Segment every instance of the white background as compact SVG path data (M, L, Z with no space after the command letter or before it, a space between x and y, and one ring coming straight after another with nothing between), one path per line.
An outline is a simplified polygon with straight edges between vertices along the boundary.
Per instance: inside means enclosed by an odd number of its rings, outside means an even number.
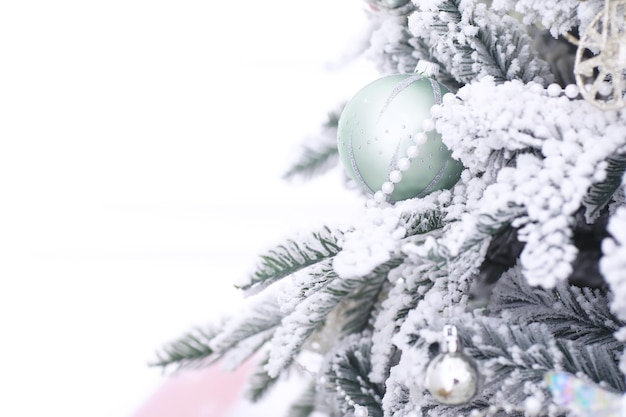
M214 2L183 0L5 1L0 8L0 336L0 416L129 416L163 380L159 371L145 366L159 346L194 325L205 323L240 303L231 285L252 268L258 253L295 231L346 219L363 203L342 188L339 170L303 186L286 183L280 179L304 137L315 134L329 111L372 79L374 71L368 66L337 66L344 52L352 52L365 34L365 3L360 0Z

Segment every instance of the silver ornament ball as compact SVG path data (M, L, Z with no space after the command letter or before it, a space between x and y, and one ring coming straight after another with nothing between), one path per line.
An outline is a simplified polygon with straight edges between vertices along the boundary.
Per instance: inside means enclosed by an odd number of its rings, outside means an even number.
M460 352L446 352L440 354L431 361L426 371L425 386L436 400L444 404L453 405L463 404L469 402L477 393L479 380L477 368L474 362L468 357Z
M477 393L480 380L477 366L473 359L462 352L457 330L454 325L446 325L443 329L443 340L440 344L441 352L429 364L426 370L424 385L436 400L446 405L459 405L469 402Z

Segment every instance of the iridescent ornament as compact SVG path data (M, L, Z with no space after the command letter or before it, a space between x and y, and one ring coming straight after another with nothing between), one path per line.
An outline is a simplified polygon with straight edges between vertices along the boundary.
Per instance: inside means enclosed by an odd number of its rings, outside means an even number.
M424 386L437 401L449 405L457 405L469 402L477 393L480 381L478 370L475 362L468 356L462 352L456 327L452 325L445 325L444 330L444 339L440 345L441 351L429 364L426 370Z
M577 417L626 417L626 397L622 394L604 389L594 384L587 383L576 377L566 372L551 372L545 374L545 379L552 394L554 402L558 405L570 411Z
M442 96L449 91L426 73L391 75L372 82L357 93L344 108L338 124L338 148L341 159L348 173L361 188L372 195L383 188L383 184L387 183L385 193L389 202L424 196L434 191L451 188L459 180L463 165L452 157L450 150L442 143L440 135L434 130L430 112L433 105L441 103Z

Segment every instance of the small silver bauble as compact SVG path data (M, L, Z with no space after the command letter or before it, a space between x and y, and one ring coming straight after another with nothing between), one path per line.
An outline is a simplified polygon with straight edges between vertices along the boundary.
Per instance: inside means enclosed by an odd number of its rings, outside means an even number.
M424 386L436 400L444 404L457 405L469 402L477 394L479 383L479 374L475 362L461 351L457 333L456 326L446 325L444 329L444 339L441 345L441 352L427 366Z

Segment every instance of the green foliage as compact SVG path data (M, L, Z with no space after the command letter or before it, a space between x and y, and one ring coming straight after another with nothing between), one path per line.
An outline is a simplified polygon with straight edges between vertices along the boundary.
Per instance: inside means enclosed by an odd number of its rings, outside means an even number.
M296 162L287 170L283 176L284 179L290 180L298 177L307 180L315 176L322 174L335 166L338 160L337 137L337 131L338 123L341 111L334 111L329 113L327 121L324 125L321 135L309 144L305 144Z
M316 401L317 395L317 391L316 386L313 382L305 389L294 403L290 407L287 412L286 417L309 417L315 410Z
M371 417L383 417L381 405L384 390L382 385L370 382L368 376L371 369L370 359L371 341L371 334L366 332L362 334L355 334L345 337L331 356L330 362L324 370L324 374L327 380L327 387L329 394L333 395L336 401L336 409L342 411L342 415L349 415L355 410L346 402L345 395L349 396L356 404L367 408Z
M323 260L334 257L340 250L337 238L343 234L339 231L324 227L322 231L312 233L312 239L289 240L284 244L280 245L261 256L261 262L248 281L236 287L246 291L253 290L258 291L279 280L298 271L318 263Z
M592 184L588 192L585 196L583 200L586 210L585 215L587 222L591 223L596 220L602 210L611 200L614 194L619 188L622 183L622 179L626 170L626 153L612 155L607 160L606 177L603 181Z
M273 387L274 387L279 378L277 377L272 377L264 370L268 362L269 356L267 352L265 352L263 357L259 362L248 380L248 384L244 394L247 399L253 402L256 402L263 398L269 391Z
M474 81L478 75L490 75L500 82L519 78L525 82L543 79L550 81L552 77L546 64L538 60L531 54L532 40L512 17L492 15L481 2L461 0L444 0L438 2L438 12L433 12L428 8L433 4L429 3L421 13L429 13L423 20L431 22L427 28L421 28L419 35L429 47L431 54L439 59L444 68L448 68L459 83L464 84ZM471 28L476 31L473 36L463 28ZM413 17L424 17L419 12Z
M338 307L343 300L367 286L373 280L381 282L388 272L399 264L399 259L394 259L375 268L373 272L363 277L345 278L336 277L326 286L310 296L297 305L294 311L283 319L271 342L270 359L268 369L269 375L276 375L289 365L306 341L313 333L317 329L323 325L331 311ZM354 325L356 321L354 314L367 314L367 311L353 311L348 314L348 320ZM371 305L371 298L369 303L360 303L368 309ZM370 296L372 291L366 291Z
M152 366L165 367L175 364L178 368L189 367L199 367L205 365L209 357L214 353L213 349L209 346L209 342L219 333L221 326L211 326L206 329L197 328L192 330L185 334L175 341L163 347L157 354L157 359L149 364Z
M328 143L316 146L315 148L305 146L298 160L283 176L284 179L290 180L299 177L307 180L313 177L317 176L326 172L337 164L338 158L338 151L336 143Z
M532 287L526 281L518 267L514 267L503 274L491 297L490 306L492 313L503 313L511 323L529 323L533 322L542 323L550 327L552 333L555 338L571 340L583 344L603 344L609 347L618 348L620 343L614 338L614 333L625 324L611 312L607 296L596 290L571 286L564 282L559 283L554 289L547 289Z

